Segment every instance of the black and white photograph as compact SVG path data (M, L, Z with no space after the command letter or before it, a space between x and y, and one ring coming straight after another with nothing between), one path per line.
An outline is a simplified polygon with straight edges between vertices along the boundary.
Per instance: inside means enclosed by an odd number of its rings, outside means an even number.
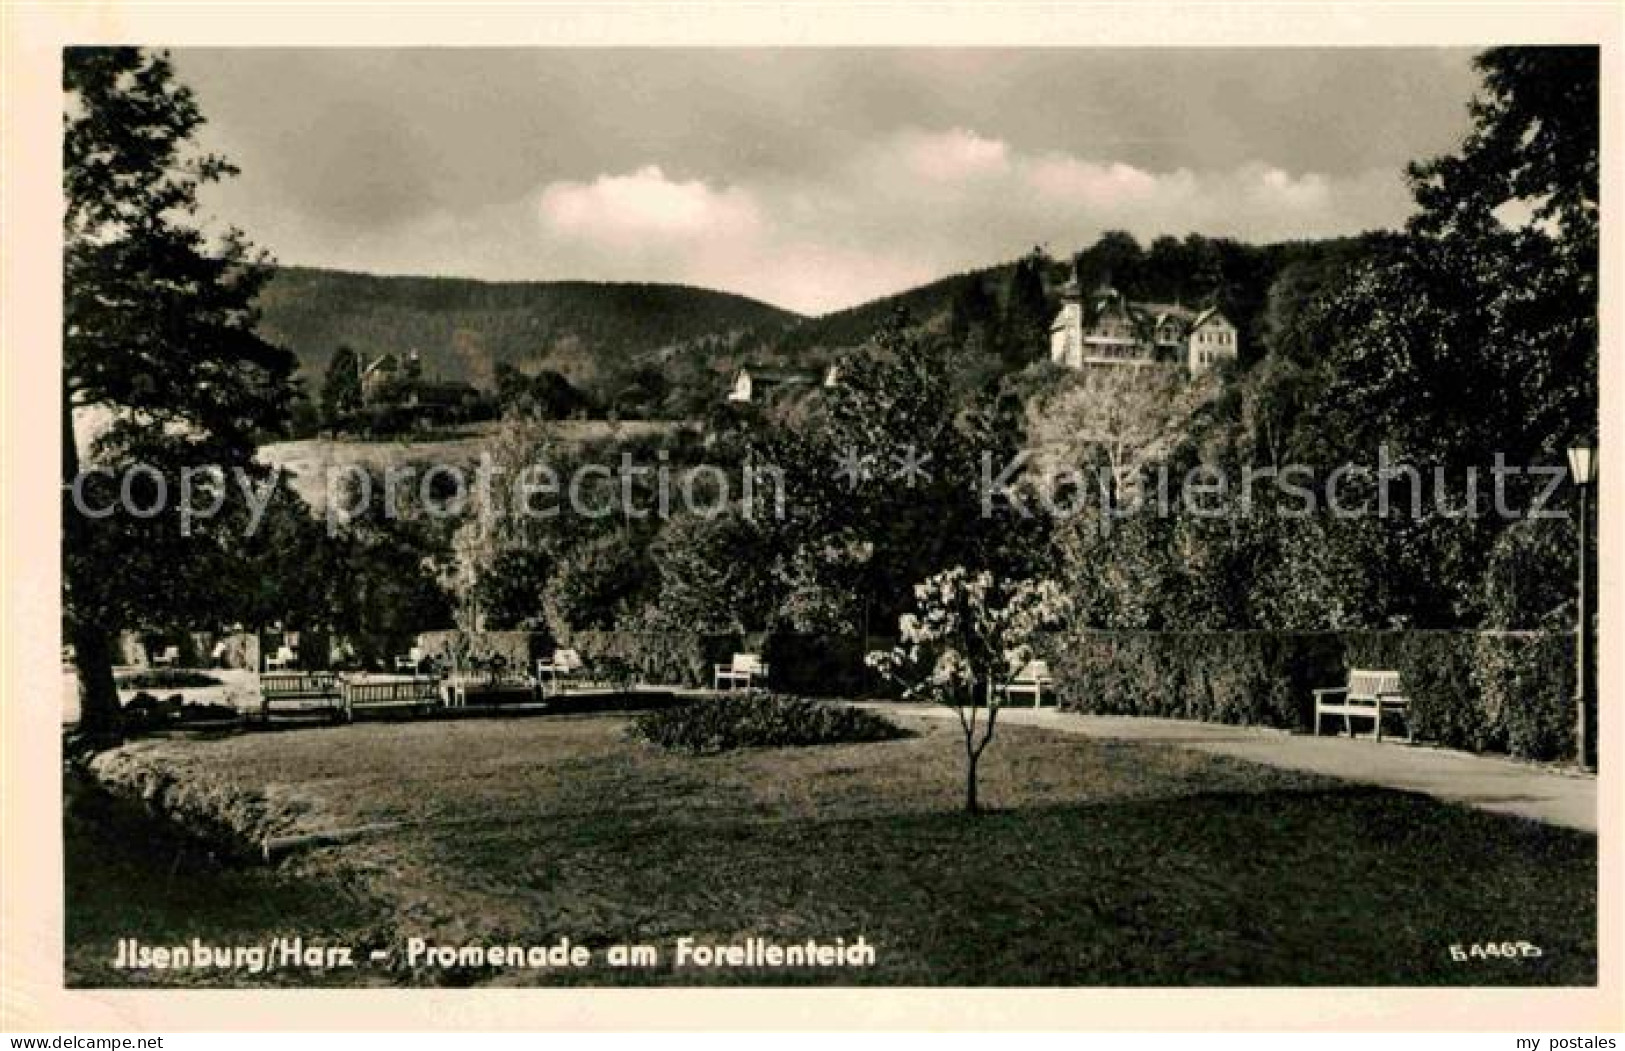
M483 990L556 987L1110 989L1598 987L1600 793L1616 714L1598 700L1599 560L1602 66L1598 45L874 47L197 46L148 41L60 47L60 675L60 829L61 981L67 990Z

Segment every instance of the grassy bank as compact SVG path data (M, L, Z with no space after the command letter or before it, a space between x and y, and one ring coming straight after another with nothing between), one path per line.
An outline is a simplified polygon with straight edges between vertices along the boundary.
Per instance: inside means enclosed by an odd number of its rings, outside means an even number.
M172 865L167 849L112 843L92 826L69 827L69 981L76 985L126 982L100 962L118 936L173 942L205 928L211 936L324 931L392 949L388 965L313 976L314 984L829 982L896 984L1591 984L1595 979L1595 838L1385 791L1170 748L1093 741L1022 727L1007 728L985 758L983 798L996 811L975 820L959 813L961 761L957 729L920 719L907 739L851 745L745 751L700 757L670 753L628 739L624 716L379 725L129 745L122 761L264 797L271 805L246 808L283 834L369 826L385 831L298 854L271 870ZM413 935L441 942L547 943L563 935L600 950L617 941L661 946L661 966L639 971L407 970L400 950ZM874 969L842 971L673 971L669 950L677 938L853 939L861 934L878 949ZM1450 946L1522 940L1541 947L1539 958L1452 960ZM245 984L241 978L204 977L211 984Z

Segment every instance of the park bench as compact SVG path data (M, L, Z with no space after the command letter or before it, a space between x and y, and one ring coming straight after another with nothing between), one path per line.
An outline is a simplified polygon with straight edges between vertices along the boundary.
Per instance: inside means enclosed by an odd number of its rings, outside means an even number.
M512 672L505 669L463 669L450 672L441 680L440 691L447 707L458 708L467 707L471 694L477 697L484 703L501 703L508 700L521 702L536 699L537 682L521 672Z
M1315 735L1319 737L1323 715L1341 715L1351 737L1356 735L1350 718L1356 717L1373 719L1376 740L1380 742L1383 736L1383 715L1398 714L1404 717L1406 725L1405 741L1410 743L1409 700L1401 692L1399 671L1393 670L1350 669L1346 686L1315 689Z
M364 679L343 680L340 685L347 716L352 719L357 712L405 711L414 714L426 714L442 702L438 680L433 677L414 677L407 679L368 680Z
M1032 660L1023 665L1012 679L1001 688L1007 704L1011 695L1029 694L1033 697L1033 707L1041 707L1043 694L1047 688L1053 696L1054 681L1045 662L1040 660Z
M748 689L755 687L759 684L765 688L769 675L769 665L763 661L759 654L749 653L734 653L729 664L715 664L714 669L714 688L719 690L741 685Z
M259 678L262 718L267 722L281 718L301 718L324 717L336 722L348 718L347 707L336 675L329 672L282 672L265 672Z
M537 680L544 692L550 687L557 692L580 677L585 668L585 664L578 651L572 648L561 648L554 651L552 658L537 663Z

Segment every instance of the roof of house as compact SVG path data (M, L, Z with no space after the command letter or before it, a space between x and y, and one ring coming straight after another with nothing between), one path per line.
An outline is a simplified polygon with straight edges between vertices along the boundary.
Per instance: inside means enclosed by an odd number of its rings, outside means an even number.
M1138 309L1155 320L1159 325L1167 318L1190 323L1197 315L1197 311L1178 303L1141 302L1133 305Z
M1228 320L1216 306L1195 309L1176 303L1130 301L1114 289L1107 288L1097 294L1098 298L1094 302L1096 312L1092 320L1086 319L1088 328L1094 329L1102 319L1110 315L1125 319L1150 334L1169 320L1177 322L1186 333L1194 331L1210 321L1217 320L1229 325ZM1057 314L1049 328L1052 332L1076 322L1066 313L1073 304L1067 303Z

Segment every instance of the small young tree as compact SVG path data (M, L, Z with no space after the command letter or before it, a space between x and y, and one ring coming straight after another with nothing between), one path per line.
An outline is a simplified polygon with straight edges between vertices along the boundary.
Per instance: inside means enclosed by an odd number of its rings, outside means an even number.
M867 663L881 674L903 685L905 698L929 700L955 710L962 731L967 762L965 808L968 813L979 814L978 763L993 738L1005 689L1033 655L1032 640L1038 632L1057 626L1066 613L1066 600L1058 587L1049 581L1000 582L988 571L973 573L958 565L915 586L917 614L906 614L899 619L901 646L869 655Z

